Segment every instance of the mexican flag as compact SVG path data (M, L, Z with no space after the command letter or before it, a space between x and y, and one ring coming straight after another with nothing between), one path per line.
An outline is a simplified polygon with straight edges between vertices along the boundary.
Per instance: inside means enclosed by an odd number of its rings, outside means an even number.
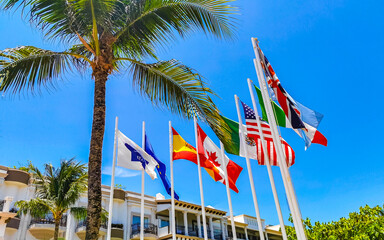
M225 149L228 153L245 157L245 152L242 151L245 147L249 158L257 160L260 165L265 165L265 157L260 138L254 138L255 133L248 134L246 125L242 128L246 131L245 133L246 141L240 141L240 134L241 134L238 123L234 121L223 116L221 116L228 126L230 130L231 140L224 144ZM284 139L281 138L281 140L286 158L287 166L292 166L294 163L295 155L293 150ZM270 161L270 164L274 166L278 166L276 151L272 140L267 140L266 138L266 143L268 156Z

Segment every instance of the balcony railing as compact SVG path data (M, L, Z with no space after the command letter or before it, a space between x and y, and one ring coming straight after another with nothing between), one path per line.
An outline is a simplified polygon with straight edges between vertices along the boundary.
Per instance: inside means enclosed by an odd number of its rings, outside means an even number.
M0 212L3 211L4 203L5 205L5 200L0 200Z
M198 229L196 228L188 227L188 234L189 236L193 236L198 237ZM176 234L185 235L185 228L186 227L178 225L180 226L176 226ZM207 228L208 239L209 238L211 237L211 233L209 228ZM203 238L204 236L204 231L202 226L201 228L201 234Z
M55 224L55 220L53 218L49 217L45 218L33 218L31 221L29 226L33 225L34 224ZM65 214L60 221L59 226L64 227L66 227L67 221L67 217Z
M185 235L185 227L183 226L175 226L175 228L176 234Z
M77 224L76 231L80 228L82 227L86 227L86 221L84 220L85 221L81 221ZM102 222L100 228L102 228L107 229L108 225L108 223L106 222Z
M144 234L152 234L157 235L157 226L153 224L149 223L145 223L144 226ZM131 238L135 235L140 234L141 224L139 223L137 224L132 224L131 227L132 231L131 232Z
M194 228L190 227L189 226L188 231L189 236L193 236L198 237L198 232L197 228Z

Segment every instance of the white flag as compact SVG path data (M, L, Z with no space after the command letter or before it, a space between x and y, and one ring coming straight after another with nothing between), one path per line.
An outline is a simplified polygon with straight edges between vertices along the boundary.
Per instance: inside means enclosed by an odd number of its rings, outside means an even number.
M117 166L129 169L136 170L140 170L144 169L151 178L153 179L157 178L157 173L156 175L155 169L158 164L156 160L148 154L140 147L118 130L118 149Z

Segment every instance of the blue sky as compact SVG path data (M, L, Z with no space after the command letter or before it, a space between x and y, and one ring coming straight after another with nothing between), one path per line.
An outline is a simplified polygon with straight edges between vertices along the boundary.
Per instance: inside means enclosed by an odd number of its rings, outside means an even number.
M258 36L260 45L272 64L283 85L295 99L325 115L319 129L328 139L329 146L312 145L306 152L302 140L291 131L282 128L282 135L296 152L296 164L290 169L303 216L318 221L336 220L363 205L382 205L384 196L384 163L382 155L383 134L382 121L384 114L382 110L383 60L384 17L381 12L384 3L379 1L356 1L336 0L330 1L240 0L234 3L240 7L238 34L237 40L233 42L220 42L197 33L187 40L180 39L168 49L160 51L161 59L175 58L194 68L206 77L211 87L221 98L214 99L225 116L237 119L233 95L238 94L241 99L251 105L246 78L257 80L252 60L254 56L250 39ZM49 162L56 164L63 158L75 157L87 163L92 119L93 83L89 74L82 75L71 74L60 80L58 89L50 92L44 91L39 96L25 95L18 97L0 96L0 164L10 166L24 164L28 160L39 166ZM154 108L151 103L132 90L129 75L122 73L110 78L107 84L107 105L106 128L103 155L103 170L107 173L112 163L114 117L119 116L119 129L137 143L141 144L141 122L145 119L150 140L159 158L169 166L168 121L172 120L175 129L189 142L194 145L193 122L185 120L164 110ZM32 45L52 49L64 49L59 44L43 40L42 34L34 29L17 14L0 12L0 49L24 45ZM175 187L182 200L200 204L196 164L180 160L175 163ZM252 165L262 218L266 219L267 224L278 224L266 168L253 161ZM255 215L244 158L229 156L245 169L238 180L239 195L232 192L235 214ZM207 173L203 172L205 203L221 209L228 210L225 186L212 180ZM140 177L135 173L120 170L115 182L126 186L127 190L140 192ZM288 219L288 211L279 169L273 168L284 217ZM146 176L146 194L154 195L159 192L166 195L160 180L152 181ZM218 145L218 140L206 125L201 124L203 128ZM103 175L103 184L110 184L110 176Z

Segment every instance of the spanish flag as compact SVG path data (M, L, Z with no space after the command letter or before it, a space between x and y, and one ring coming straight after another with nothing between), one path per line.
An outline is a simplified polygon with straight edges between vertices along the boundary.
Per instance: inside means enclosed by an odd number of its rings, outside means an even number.
M196 148L191 145L184 140L177 132L174 128L172 128L173 134L173 160L184 159L191 161L197 164L197 153Z
M211 152L207 157L205 153L206 147L201 139L202 135L204 135L203 139L207 139L211 141L201 129L198 125L199 147L202 152L199 154L200 158L200 166L204 168L207 172L215 181L219 181L225 184L224 179L223 170L220 168L220 164L216 161L219 151L216 145L215 151ZM176 130L172 128L173 134L173 160L183 159L188 160L196 164L197 164L197 153L196 148L192 146L188 143L178 134ZM229 185L231 189L238 193L238 190L236 186L236 181L239 175L242 170L242 168L232 161L226 158L228 177L229 181Z

